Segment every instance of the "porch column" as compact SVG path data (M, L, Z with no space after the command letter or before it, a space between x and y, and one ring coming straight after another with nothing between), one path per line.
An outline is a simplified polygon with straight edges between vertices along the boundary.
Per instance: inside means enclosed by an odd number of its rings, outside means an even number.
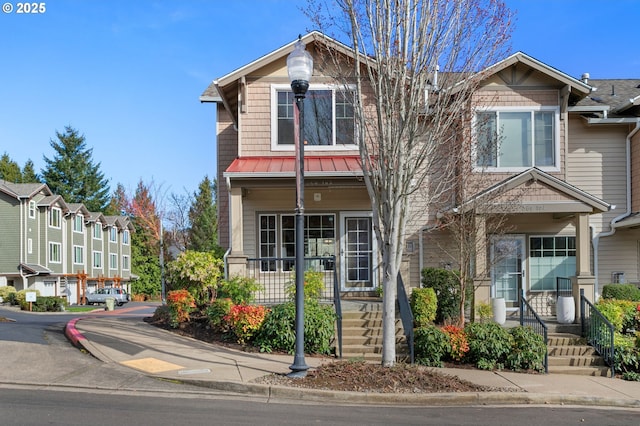
M594 288L595 290L595 278L591 270L591 242L589 224L589 213L577 213L575 221L576 233L576 276L573 282L572 291L576 304L576 317L578 317L579 310L580 290L583 289L586 298L593 302L595 297Z
M244 253L243 238L243 212L242 187L232 187L230 191L230 204L229 219L231 251L227 257L227 271L229 278L238 275L244 276L246 271L246 262L247 258Z
M475 289L474 296L474 304L482 302L489 303L491 296L491 281L489 276L487 254L488 242L486 232L486 215L475 215L475 227L476 231L475 238L475 259L473 283ZM472 308L472 318L476 309Z

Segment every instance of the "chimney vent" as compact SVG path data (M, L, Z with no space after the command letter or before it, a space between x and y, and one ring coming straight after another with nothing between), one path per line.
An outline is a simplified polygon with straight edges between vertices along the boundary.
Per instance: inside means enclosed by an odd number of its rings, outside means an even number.
M583 73L581 77L581 81L586 84L588 84L588 79L590 78L590 74L588 73Z

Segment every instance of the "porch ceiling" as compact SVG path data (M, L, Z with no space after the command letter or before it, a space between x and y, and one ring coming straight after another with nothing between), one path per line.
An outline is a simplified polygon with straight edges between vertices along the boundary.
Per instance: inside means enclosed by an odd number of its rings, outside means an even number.
M257 178L280 177L295 177L295 157L269 156L267 157L242 157L235 159L222 175L226 178ZM354 177L363 175L359 156L306 156L304 164L304 171L305 177Z

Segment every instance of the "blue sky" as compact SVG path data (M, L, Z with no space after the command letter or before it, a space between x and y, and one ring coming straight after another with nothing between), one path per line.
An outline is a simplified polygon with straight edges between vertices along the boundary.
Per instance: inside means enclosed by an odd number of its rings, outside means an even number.
M211 81L291 41L312 27L300 9L307 3L303 0L90 0L51 0L45 2L46 11L41 14L16 14L16 1L9 1L14 7L13 13L0 13L0 154L5 152L21 166L30 158L38 171L44 166L43 156L54 157L49 141L68 124L85 134L87 144L113 189L121 182L131 192L140 179L174 193L194 192L204 176L216 177L214 105L199 103L199 96ZM512 51L522 51L574 77L588 71L592 78L640 78L640 49L637 26L640 21L640 0L506 0L508 6L518 12L512 43Z

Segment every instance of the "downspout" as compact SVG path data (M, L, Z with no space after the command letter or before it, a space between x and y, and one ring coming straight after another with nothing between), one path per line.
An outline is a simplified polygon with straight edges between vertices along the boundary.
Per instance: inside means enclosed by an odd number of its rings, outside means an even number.
M617 216L610 221L610 230L605 232L601 232L593 237L592 241L594 252L595 299L597 300L599 296L599 280L598 276L599 270L599 242L600 238L607 237L614 235L616 231L615 224L624 218L630 215L632 211L631 201L631 139L640 129L640 120L637 120L635 128L630 132L626 138L626 185L627 189L626 198L626 211L622 214Z

